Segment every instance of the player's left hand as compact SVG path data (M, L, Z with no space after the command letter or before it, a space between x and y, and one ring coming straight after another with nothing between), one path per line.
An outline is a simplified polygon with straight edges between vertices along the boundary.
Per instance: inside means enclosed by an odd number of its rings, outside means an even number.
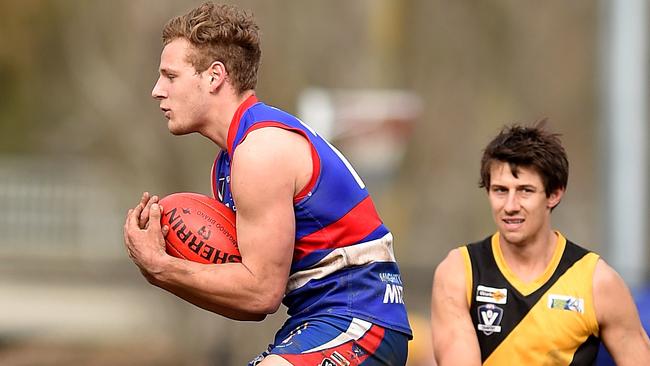
M149 222L151 204L159 202L159 197L155 195L152 196L149 192L143 192L140 203L143 207L138 219L138 224L141 229L145 229Z
M124 228L124 240L126 249L129 256L145 275L149 279L154 275L160 272L162 261L169 257L165 251L165 242L164 237L170 229L166 226L161 227L160 220L162 212L162 207L157 203L150 202L144 203L144 195L142 201L134 208L128 211ZM141 218L145 209L148 210L146 225L141 225Z

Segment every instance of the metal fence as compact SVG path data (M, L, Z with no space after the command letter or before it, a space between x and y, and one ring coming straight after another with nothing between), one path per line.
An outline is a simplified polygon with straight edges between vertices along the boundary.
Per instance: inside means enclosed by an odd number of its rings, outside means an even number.
M59 257L92 260L109 260L122 254L121 242L120 229L122 218L122 210L115 204L116 186L114 178L109 178L111 169L98 163L70 159L56 161L47 158L5 157L0 160L0 255L5 257L44 258Z

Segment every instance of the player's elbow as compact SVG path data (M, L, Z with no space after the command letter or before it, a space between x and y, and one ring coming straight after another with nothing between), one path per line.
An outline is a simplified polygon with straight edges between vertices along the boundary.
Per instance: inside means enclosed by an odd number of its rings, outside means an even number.
M274 296L266 296L260 300L257 306L257 314L263 314L267 315L269 314L273 314L278 311L282 301L282 297Z
M261 322L265 319L267 315L265 314L242 313L241 313L238 313L234 314L221 314L231 319L239 321Z
M281 304L284 295L284 291L274 290L267 290L265 291L260 291L253 295L253 298L249 305L252 308L248 309L253 313L266 315L275 313L279 308Z

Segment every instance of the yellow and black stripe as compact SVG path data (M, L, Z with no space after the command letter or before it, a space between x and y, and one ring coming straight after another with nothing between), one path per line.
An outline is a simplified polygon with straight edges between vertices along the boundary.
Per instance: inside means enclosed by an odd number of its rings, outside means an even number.
M481 241L460 248L465 261L469 305L471 315L479 341L483 365L594 365L600 341L598 337L599 330L593 305L593 272L600 256L566 240L558 231L558 242L552 259L545 271L538 279L528 283L519 280L507 267L500 249L498 233Z

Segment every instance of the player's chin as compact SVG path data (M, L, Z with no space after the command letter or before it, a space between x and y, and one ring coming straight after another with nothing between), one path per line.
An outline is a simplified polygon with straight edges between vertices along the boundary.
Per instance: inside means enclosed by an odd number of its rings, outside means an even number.
M178 123L171 119L169 119L167 125L168 129L171 134L176 135L184 135L189 133L192 131L189 131L185 128L183 128L183 125Z
M502 230L501 235L505 240L506 242L514 245L518 245L524 243L526 238L526 234L519 232L503 231Z

